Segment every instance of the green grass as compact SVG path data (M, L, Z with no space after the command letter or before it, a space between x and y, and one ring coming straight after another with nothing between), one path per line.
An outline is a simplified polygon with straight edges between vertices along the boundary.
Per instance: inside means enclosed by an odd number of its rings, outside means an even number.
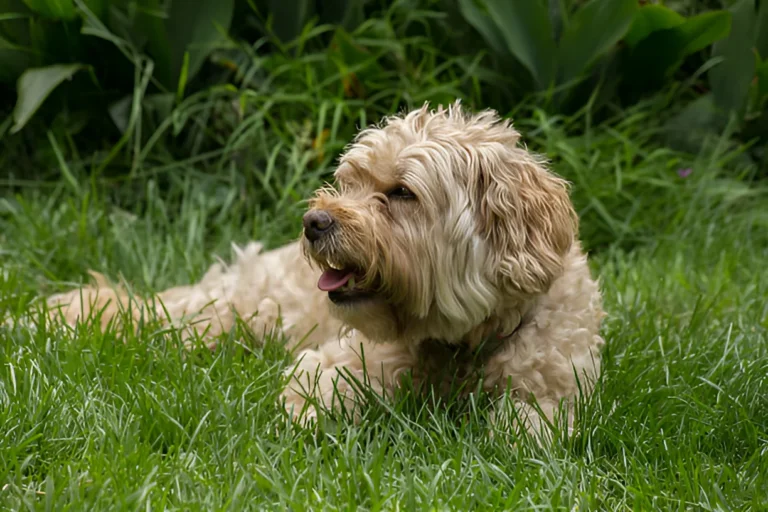
M502 436L488 437L488 397L433 406L409 396L370 408L359 426L337 421L317 435L290 427L276 403L288 357L277 339L249 351L236 342L253 338L239 329L226 336L218 352L187 355L175 347L175 333L148 325L124 339L88 323L73 331L52 326L29 330L18 319L36 309L34 298L81 283L89 268L123 278L140 292L197 280L216 255L229 257L229 244L259 238L272 247L297 236L303 198L323 180L350 127L364 119L369 106L322 97L312 105L270 105L248 110L232 132L216 140L221 150L200 147L183 161L164 153L166 141L125 167L130 174L93 174L94 163L70 150L48 161L54 170L35 182L9 178L0 201L0 316L11 320L0 332L0 500L6 508L92 509L366 509L755 510L768 510L768 194L726 139L712 141L700 155L677 154L657 144L659 106L646 105L595 128L587 117L553 118L531 108L514 114L532 147L552 157L556 170L574 183L573 196L582 218L582 233L605 292L607 345L604 378L579 421L579 434L545 449L523 440L514 449ZM312 147L313 136L329 129L327 154ZM218 112L218 99L207 98L192 106ZM682 167L694 170L686 179L677 174Z

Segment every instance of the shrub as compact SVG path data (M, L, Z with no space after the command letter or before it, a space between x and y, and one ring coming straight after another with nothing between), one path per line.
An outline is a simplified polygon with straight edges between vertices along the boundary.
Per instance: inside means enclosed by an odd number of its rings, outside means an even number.
M10 114L0 125L0 137L11 174L18 167L47 167L30 161L24 147L36 146L33 158L59 161L70 153L90 155L83 160L91 172L135 172L147 158L165 161L206 153L246 156L252 127L267 124L283 138L304 132L322 160L331 157L359 126L393 110L427 101L446 102L461 97L478 106L490 106L506 112L531 101L552 114L587 111L603 120L659 91L675 91L679 103L691 103L668 124L669 142L690 150L711 135L734 129L746 140L760 139L768 130L765 108L768 101L768 0L738 0L723 7L715 0L665 5L637 0L399 0L393 3L373 0L199 0L192 9L179 0L0 0L0 89L8 90L0 104ZM270 120L277 117L296 120L291 135Z

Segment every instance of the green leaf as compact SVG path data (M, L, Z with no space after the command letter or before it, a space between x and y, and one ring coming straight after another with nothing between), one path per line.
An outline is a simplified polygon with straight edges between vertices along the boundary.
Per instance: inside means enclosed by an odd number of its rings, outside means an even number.
M557 51L553 35L547 7L539 0L512 1L504 0L486 0L487 6L491 17L498 27L504 38L508 51L530 71L535 81L540 89L545 89L551 85L554 79Z
M170 93L158 93L145 96L142 101L142 115L146 116L153 112L158 119L166 119L170 114L173 108L174 102L174 94ZM125 134L130 125L131 111L133 104L133 94L129 94L110 105L108 109L110 117L121 134Z
M673 10L663 6L655 4L647 4L638 10L634 18L631 26L624 40L628 46L633 47L652 33L656 31L675 27L682 24L686 21L684 17Z
M740 111L745 107L748 97L749 89L755 73L755 60L753 50L756 28L756 18L752 0L740 0L731 9L733 16L733 27L728 38L717 42L713 49L713 56L724 59L721 63L710 70L709 79L715 102L719 107L733 111Z
M756 68L757 83L758 91L758 98L761 100L768 97L768 58L759 64Z
M165 25L170 48L172 81L165 84L174 91L179 85L178 80L184 65L185 53L189 52L188 76L190 79L196 75L206 58L216 45L226 40L234 9L234 0L210 0L195 2L193 6L182 0L174 0L171 5Z
M366 20L365 7L366 1L350 0L345 2L340 2L340 4L344 4L344 16L338 22L334 23L339 25L346 30L351 31L357 28ZM334 19L335 13L327 14L324 13L321 22L325 23L327 19Z
M146 51L155 63L155 75L161 83L170 89L175 88L176 82L173 68L171 47L167 33L165 20L166 15L159 0L138 0L136 6L137 11L135 22L135 31L146 38Z
M138 32L147 38L147 52L155 62L155 76L169 90L181 90L185 88L187 79L194 78L205 60L215 46L226 39L226 34L231 22L234 10L234 0L209 0L197 2L192 6L183 0L172 1L167 14L160 0L138 0L136 26ZM181 84L182 69L186 69L186 79ZM185 68L185 61L188 57L188 64Z
M269 0L269 12L272 18L272 28L276 36L283 42L290 42L297 38L301 33L305 25L315 13L315 2L312 0Z
M107 18L108 11L110 4L110 0L82 0L84 5L98 18L104 22Z
M13 44L0 36L0 63L3 63L0 67L0 82L9 83L16 81L23 71L33 64L35 57L35 53L31 49Z
M653 31L633 47L622 61L624 84L623 88L633 97L661 86L680 65L686 56L710 45L726 36L730 31L731 14L727 11L713 11L689 18L683 23L670 28Z
M73 0L24 0L24 2L30 9L44 17L55 19L72 20L76 18L77 14Z
M28 68L40 64L40 57L45 49L35 46L31 36L30 29L32 18L37 16L20 0L0 0L0 83L15 84L21 74Z
M13 113L14 125L10 133L16 133L27 123L54 89L60 85L63 81L71 79L76 72L88 67L82 64L71 64L67 65L54 65L45 67L28 69L20 77L17 84L17 92L18 98Z
M715 106L712 94L708 93L699 97L685 106L682 110L667 121L664 126L663 136L666 144L675 149L695 154L700 152L704 141L711 137L722 133L728 123L728 116L720 109Z
M577 78L599 57L605 53L622 39L628 31L638 7L637 0L592 0L574 14L559 44L559 81L565 83L569 82Z
M679 27L686 40L686 44L683 50L683 55L689 55L708 47L718 41L723 39L728 36L731 30L732 16L728 11L713 11L700 14L689 19L681 26Z
M16 45L30 46L29 27L29 20L37 15L28 8L22 0L0 0L0 37L1 37Z
M129 125L130 115L133 99L133 94L128 94L108 107L108 111L111 119L122 135L127 131Z
M764 59L768 59L768 0L761 0L758 10L756 24L755 48L756 48L760 56Z
M480 34L495 53L501 55L509 54L503 34L487 13L483 13L477 6L474 0L459 0L459 6L464 19L472 25Z
M325 24L339 26L349 31L353 30L361 23L365 20L365 0L326 0L321 3L315 2L320 6L318 20L319 24Z
M40 54L40 60L35 66L41 66L51 64L80 62L87 59L89 51L85 44L85 39L81 33L81 20L77 19L67 22L57 21L39 17L29 20L29 32L31 41L30 46Z

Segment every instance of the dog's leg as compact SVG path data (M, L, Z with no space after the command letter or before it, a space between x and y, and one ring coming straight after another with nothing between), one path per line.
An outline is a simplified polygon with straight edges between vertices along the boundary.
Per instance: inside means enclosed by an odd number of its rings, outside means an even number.
M542 327L533 323L518 333L516 340L489 360L485 369L485 386L488 391L507 393L498 402L494 415L494 421L500 430L510 429L514 432L522 427L535 438L542 440L549 439L554 431L561 430L572 433L574 421L574 410L578 400L590 395L600 371L600 356L599 349L604 343L601 337L586 329L579 330L555 328L547 324Z
M136 321L141 317L143 310L142 300L137 297L132 297L123 287L111 285L103 275L92 271L93 284L50 296L46 301L50 318L54 320L60 320L71 326L91 318L98 318L102 328L113 322L120 320L121 312Z
M276 287L272 290L262 268L271 263L274 267L275 254L261 253L261 244L251 243L243 249L236 248L237 259L231 266L218 262L212 266L198 283L171 288L146 298L132 296L124 287L111 284L100 274L92 273L94 284L49 297L47 301L50 317L72 326L97 317L104 328L112 322L119 328L123 327L124 319L132 320L133 326L141 319L156 321L179 328L183 341L188 343L199 335L210 342L209 347L215 347L214 338L233 327L239 313L257 336L270 332L278 322L280 310L277 302L270 297L271 293L279 294L281 290ZM283 248L279 256L291 262L290 256L298 257L299 251L294 244Z
M232 305L224 298L198 285L174 287L147 298L133 296L121 287L109 284L99 275L96 284L55 295L47 298L49 317L54 320L61 320L72 328L78 323L97 318L103 329L111 323L122 330L125 319L131 321L134 327L141 319L157 321L162 325L171 325L180 329L181 338L189 349L197 337L202 337L210 349L216 348L215 338L234 327L237 315ZM245 321L257 337L269 334L277 326L280 313L279 305L269 297L260 301L252 314Z
M516 396L516 393L512 393L497 400L490 418L494 428L492 433L500 434L502 438L508 436L512 439L514 444L519 436L526 436L541 444L547 444L552 441L553 435L557 428L565 428L569 434L572 432L574 419L572 401L567 398L559 401L554 399L546 398L539 400L524 400Z
M221 301L213 297L198 285L182 286L169 289L147 298L133 295L122 286L110 284L101 274L93 274L95 280L93 284L51 296L47 300L49 315L53 320L60 320L73 327L78 323L98 319L103 329L110 324L122 329L126 320L134 325L141 319L158 321L162 324L169 325L183 324L186 339L194 331L203 334L215 335L220 333L223 327L231 325L233 319L232 314Z
M398 384L402 375L414 367L415 355L404 345L369 342L357 333L337 341L328 342L314 350L306 350L299 354L295 365L288 369L289 381L282 395L285 408L294 420L305 425L316 419L320 409L330 410L343 408L346 412L353 413L355 421L359 420L359 408L362 404L366 391L382 396L389 396Z

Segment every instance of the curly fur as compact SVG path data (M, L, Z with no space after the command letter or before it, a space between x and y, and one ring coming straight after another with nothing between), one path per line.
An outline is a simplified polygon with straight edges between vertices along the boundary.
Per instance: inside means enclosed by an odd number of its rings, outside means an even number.
M135 318L149 310L160 318L212 337L231 328L238 316L259 332L273 328L276 321L299 353L282 396L287 410L300 422L314 418L324 407L359 406L363 398L349 376L368 382L375 393L391 394L407 373L417 382L432 382L434 345L462 347L456 354L470 354L490 336L498 334L509 338L477 367L487 392L509 396L530 430L539 430L541 418L550 421L561 404L590 391L600 369L602 305L598 284L593 279L577 238L578 223L564 181L548 171L544 162L519 145L519 132L492 111L470 115L458 103L446 109L425 107L362 131L340 159L333 186L322 187L310 201L310 211L325 211L336 221L332 233L312 242L307 238L266 253L255 243L240 251L231 267L216 263L199 283L163 291L150 303L128 301L126 292L101 283L50 298L68 323L74 323L95 308L102 309L102 321L107 322L121 309L128 309ZM321 273L333 265L360 269L359 287L376 293L371 299L359 303L335 305L315 285ZM417 198L404 201L388 194L397 187L407 187Z

